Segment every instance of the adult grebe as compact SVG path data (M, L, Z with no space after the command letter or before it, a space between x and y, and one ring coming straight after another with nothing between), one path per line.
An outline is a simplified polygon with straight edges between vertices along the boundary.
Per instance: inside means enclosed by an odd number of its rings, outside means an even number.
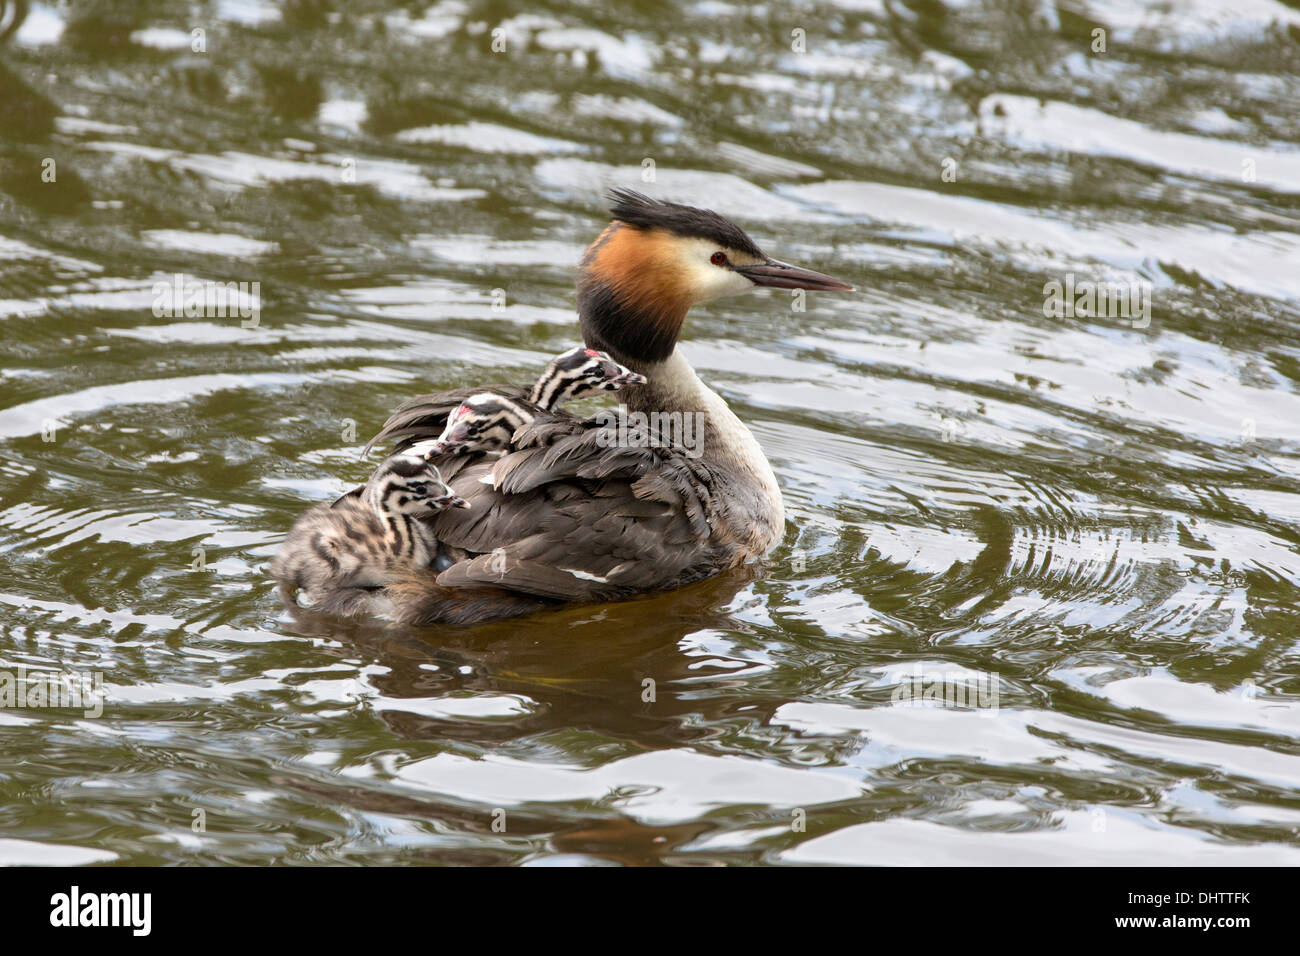
M763 556L779 542L784 528L784 506L773 471L752 433L675 349L690 306L757 288L851 291L845 282L768 258L741 228L718 213L621 190L611 192L613 220L583 256L578 283L578 307L585 343L645 377L646 383L628 392L625 430L557 413L534 421L514 435L514 447L497 458L480 455L436 459L448 483L470 505L466 511L442 511L426 519L438 543L436 585L426 573L400 576L372 601L371 614L410 624L467 623L517 615L555 603L606 601L681 586ZM466 390L409 401L371 443L399 438L403 447L438 437ZM696 432L690 448L680 440L683 426Z

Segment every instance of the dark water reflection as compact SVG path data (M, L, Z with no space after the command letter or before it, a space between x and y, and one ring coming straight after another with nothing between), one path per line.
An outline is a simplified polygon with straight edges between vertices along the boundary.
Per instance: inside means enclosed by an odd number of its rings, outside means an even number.
M1300 554L1300 312L1300 13L1284 4L979 3L817 3L789 11L707 1L594 8L462 2L0 3L0 334L0 670L103 673L105 713L0 707L0 861L322 863L1295 862L1300 825ZM787 494L788 537L766 567L668 595L462 631L407 632L321 622L279 608L264 567L296 513L365 476L356 451L401 397L474 380L520 379L574 340L572 266L602 223L601 190L616 183L713 206L742 220L770 253L852 280L856 296L810 296L803 312L776 294L713 304L688 320L686 354L756 430ZM1044 284L1070 276L1149 289L1150 319L1044 315ZM182 278L260 284L260 317L155 315L155 285ZM996 707L909 706L901 696L918 674L996 695Z

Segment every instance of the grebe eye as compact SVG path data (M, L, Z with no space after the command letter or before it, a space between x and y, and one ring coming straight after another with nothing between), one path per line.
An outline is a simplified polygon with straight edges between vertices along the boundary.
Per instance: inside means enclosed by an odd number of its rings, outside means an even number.
M723 266L728 264L728 257L723 251L716 251L711 256L709 261L716 266Z

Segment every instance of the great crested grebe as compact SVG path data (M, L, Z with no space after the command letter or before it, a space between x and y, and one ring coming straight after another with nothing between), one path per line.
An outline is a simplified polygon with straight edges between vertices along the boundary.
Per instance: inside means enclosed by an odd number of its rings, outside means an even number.
M577 301L584 341L647 380L627 393L626 418L640 417L642 425L617 432L559 413L520 428L511 448L495 459L482 455L438 459L449 485L470 504L467 511L442 511L426 519L437 544L435 584L428 574L401 574L370 602L370 614L412 624L467 623L514 616L553 604L607 601L682 586L761 557L778 544L784 529L784 506L773 471L755 438L720 396L707 387L676 348L687 311L696 304L762 287L850 292L852 287L831 277L770 259L738 225L713 211L651 199L628 189L611 191L613 220L587 250L580 267ZM370 443L399 440L403 447L440 436L449 414L478 389L463 389L406 402ZM698 442L690 452L674 440L673 428L688 418L699 424ZM524 394L519 386L500 386L497 393Z
M354 599L370 590L388 585L395 570L427 567L438 544L424 519L444 509L469 506L443 480L436 467L417 455L396 454L386 459L356 495L346 495L332 503L320 503L303 514L295 523L271 567L286 599L314 606L333 601L332 612L347 613L347 608L337 599Z

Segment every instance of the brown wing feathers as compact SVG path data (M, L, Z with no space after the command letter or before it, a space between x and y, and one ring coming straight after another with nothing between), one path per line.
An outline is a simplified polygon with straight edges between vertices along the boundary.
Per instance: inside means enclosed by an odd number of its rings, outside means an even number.
M537 422L517 440L522 447L491 465L485 462L474 468L473 488L453 484L471 503L467 512L440 514L435 520L435 532L441 541L479 554L446 570L437 578L440 585L490 584L560 600L605 600L683 583L704 576L704 568L723 557L699 545L708 539L708 496L694 462L671 448L599 447L590 422ZM498 488L482 482L490 467Z

